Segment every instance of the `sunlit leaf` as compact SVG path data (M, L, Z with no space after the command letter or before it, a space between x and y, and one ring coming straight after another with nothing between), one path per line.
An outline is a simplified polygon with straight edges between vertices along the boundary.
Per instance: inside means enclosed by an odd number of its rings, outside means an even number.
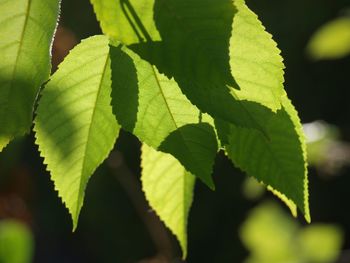
M183 258L186 258L187 252L187 223L190 207L192 203L195 178L193 175L186 171L184 167L171 155L157 151L150 147L144 144L142 147L142 178L141 176L143 190L150 205L154 209L161 219L177 238L181 246L183 253Z
M59 195L69 210L73 220L74 229L76 228L80 211L83 204L85 189L91 175L107 156L115 143L119 131L119 127L112 112L110 95L111 91L111 76L108 38L104 36L96 36L85 40L71 51L42 92L35 121L36 142L43 157Z

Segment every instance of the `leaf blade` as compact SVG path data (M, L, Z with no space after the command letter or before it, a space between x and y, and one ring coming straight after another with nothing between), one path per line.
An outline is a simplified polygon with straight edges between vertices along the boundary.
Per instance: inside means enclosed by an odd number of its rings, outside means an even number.
M52 40L59 12L60 0L51 0L47 1L43 0L15 0L11 1L1 0L0 5L0 97L0 136L7 139L7 141L27 133L31 125L34 103L40 87L49 77L51 67L50 62L50 53Z
M167 136L178 128L189 123L197 123L199 119L199 111L181 92L177 84L173 79L169 79L165 76L157 71L157 69L146 61L140 58L136 53L125 47L115 47L111 46L112 74L112 83L113 87L112 92L112 102L113 110L119 122L126 130L135 134L140 140L156 149Z
M95 10L103 31L113 39L121 41L147 61L156 66L158 70L169 78L174 78L187 98L203 112L245 127L254 128L262 131L259 116L266 114L270 107L275 111L280 105L275 93L267 91L260 97L256 91L255 96L248 97L249 91L235 94L235 91L240 89L244 90L246 85L239 87L232 76L230 67L229 48L233 19L235 12L232 0L208 1L193 0L189 1L166 1L162 0L148 1L120 1L119 5L114 5L115 14L110 16L104 15L100 1L93 0ZM141 28L143 35L142 40L134 37L127 38L117 30L105 24L113 24L121 18L117 18L117 12L125 20L119 25L130 35L135 35L135 27ZM121 9L122 2L128 2L130 12L127 13ZM109 6L112 0L103 2ZM159 36L153 33L158 32Z
M198 177L213 190L216 189L211 175L215 159L216 154L218 150L218 146L215 132L212 126L207 123L198 123L196 124L188 124L179 128L170 134L161 144L158 149L166 153L169 153L176 157L187 170Z
M61 65L43 91L37 111L34 129L39 150L55 184L55 188L71 214L73 222L73 229L76 228L80 211L83 203L85 189L91 175L107 156L112 148L119 132L119 126L116 121L110 105L111 79L108 38L101 36L96 36L82 41L78 46L74 48Z
M186 258L187 254L187 224L189 212L193 199L193 193L195 182L195 177L185 170L185 169L174 157L169 154L159 152L148 146L143 143L142 150L142 174L141 178L143 190L150 205L156 212L161 219L165 224L177 238L181 246L183 253L183 258Z
M294 108L290 101L285 95L281 100L283 108L266 121L266 130L268 133L268 139L256 131L218 122L217 126L227 153L229 157L235 165L264 184L276 191L275 193L289 206L294 215L294 202L305 216L306 221L310 222L310 216L308 200L308 184L306 154L305 140L300 121Z
M200 111L182 94L180 89L174 79L169 79L165 76L157 71L153 66L133 52L125 47L120 46L118 47L111 47L113 90L112 91L112 103L114 112L123 128L132 133L136 136L143 142L154 148L173 155L183 164L188 171L197 176L211 188L214 188L214 184L211 178L212 167L218 149L216 135L211 125L207 123L199 124L200 118ZM201 155L199 149L204 150L205 162L201 162ZM205 118L210 121L209 117Z
M284 80L284 68L283 59L278 48L271 35L266 30L255 13L249 9L244 0L233 0L234 4L237 10L233 20L232 33L230 40L230 60L231 72L236 82L241 89L232 91L240 100L245 100L257 102L269 108L274 112L281 108L280 98L284 92L283 86Z

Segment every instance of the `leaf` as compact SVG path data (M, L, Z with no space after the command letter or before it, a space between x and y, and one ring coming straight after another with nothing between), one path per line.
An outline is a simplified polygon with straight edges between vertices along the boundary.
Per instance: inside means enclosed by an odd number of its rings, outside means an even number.
M268 202L264 203L251 210L248 217L245 221L240 230L240 235L242 242L248 250L250 255L244 262L248 263L266 263L297 262L302 263L306 262L323 263L335 262L341 251L343 240L342 230L336 225L319 224L315 223L309 226L302 226L295 221L288 217L282 209L274 203Z
M310 40L307 47L307 51L310 56L316 60L329 59L337 59L342 58L350 54L350 17L340 17L329 22L324 25L319 29L315 33Z
M159 33L155 25L153 15L153 8L155 0L90 0L94 8L97 18L100 23L103 33L111 37L113 40L117 40L126 45L131 45L129 44L144 42L151 39L155 41L161 40Z
M176 82L159 73L155 67L151 65L129 49L121 46L115 47L111 46L112 76L112 102L113 110L123 128L137 136L142 141L156 149L169 134L185 124L194 123L198 123L200 111L182 94Z
M243 92L245 86L239 88L231 74L229 51L233 19L236 12L232 0L220 0L216 1L206 0L183 0L173 1L155 0L152 7L153 1L138 0L134 1L113 1L109 0L103 1L93 0L98 19L104 32L114 39L126 44L135 44L128 46L169 78L174 78L183 92L201 111L245 127L249 127L262 130L261 115L265 115L271 110L260 104L274 105L272 110L276 110L280 99L275 100L276 94L281 91L271 92L271 99L267 98L270 93L266 90L261 97L257 92L248 99L248 95L251 90L252 84L248 85L248 92ZM103 6L113 8L114 11L103 11ZM238 96L234 91L242 89ZM267 101L273 101L276 103L264 103ZM119 20L118 28L114 27ZM277 89L281 89L282 85L278 85ZM239 100L240 95L244 100ZM154 22L150 22L153 16ZM260 90L258 87L253 90Z
M212 167L218 149L216 135L212 126L208 124L198 124L200 116L200 111L194 106L190 102L181 92L176 82L159 73L154 66L143 60L133 52L122 46L116 47L111 46L112 72L112 83L113 87L112 94L112 101L113 109L118 121L124 129L133 133L143 142L155 148L173 155L184 165L186 169L198 177L211 188L215 188L211 177ZM210 118L206 117L209 122Z
M59 11L59 0L0 0L0 111L0 151L12 138L25 134L31 126L34 103L41 85L48 79L51 67L50 60L51 45Z
M215 131L212 126L207 123L199 123L197 124L189 124L179 128L168 136L162 143L158 149L164 152L169 153L176 157L187 170L197 176L213 190L215 187L211 176L215 158L218 148Z
M308 199L308 186L305 139L297 113L287 97L283 96L281 101L283 108L271 117L265 124L265 128L268 137L264 136L260 133L254 130L239 127L218 121L216 122L220 137L229 157L234 163L238 167L269 187L270 189L274 190L281 199L285 201L292 211L295 203L303 213L307 221L310 222L310 217Z
M230 41L230 59L231 71L237 84L241 88L232 92L241 100L245 100L257 102L275 111L281 108L280 99L284 92L283 86L284 78L284 68L283 61L276 43L273 41L272 37L265 29L254 12L247 7L244 0L235 0L234 3L238 11L234 17L233 24L232 35Z
M0 152L4 149L11 140L12 138L8 136L0 136Z
M335 262L341 257L344 240L344 232L338 225L324 224L319 223L317 224L313 224L299 231L297 241L300 254L305 258L304 262L316 262L320 263Z
M248 217L240 228L240 238L243 244L249 252L249 258L242 262L249 263L271 263L292 262L299 263L308 261L301 260L299 243L296 237L299 231L299 226L296 220L292 220L275 202L266 201L249 211Z
M187 224L189 211L193 200L193 194L195 182L195 178L191 173L187 172L183 166L171 155L157 151L143 143L142 150L142 174L141 179L144 193L150 205L156 212L160 218L176 237L180 243L183 253L183 258L186 258L187 254Z
M73 220L73 227L76 228L79 214L83 203L85 189L91 175L107 156L115 143L119 131L119 127L112 112L110 104L111 82L111 76L108 38L104 36L95 36L82 41L78 46L74 48L62 63L43 91L37 111L35 122L36 142L43 157L59 195L68 208Z
M0 262L5 263L27 263L33 261L34 243L34 239L33 235L28 227L22 222L16 220L3 218L0 222Z

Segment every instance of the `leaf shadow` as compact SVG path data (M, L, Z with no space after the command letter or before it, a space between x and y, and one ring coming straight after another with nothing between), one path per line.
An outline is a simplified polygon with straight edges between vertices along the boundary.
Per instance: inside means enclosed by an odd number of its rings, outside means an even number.
M161 37L162 41L152 41L147 29L133 7L129 0L121 0L124 12L132 26L140 37L140 42L128 46L136 53L151 64L156 66L158 70L169 78L174 78L185 95L194 104L202 111L216 117L244 127L254 128L264 132L262 127L267 118L274 114L270 109L256 102L238 99L235 95L234 90L239 88L231 73L229 53L229 46L231 35L233 18L236 12L231 0L198 0L176 1L156 0L153 8L155 23ZM265 115L265 120L259 119Z
M131 57L124 52L121 45L117 46L110 45L110 54L112 73L112 108L117 120L122 127L126 130L130 132L134 130L137 120L138 106L138 101L139 85L137 75L137 71L133 61Z
M34 128L36 140L36 144L38 144L40 153L42 157L45 157L43 151L45 145L45 149L55 149L54 158L62 162L70 160L71 154L77 146L75 142L79 140L76 133L71 131L75 131L79 129L79 126L73 121L78 119L80 115L69 111L59 98L63 94L54 86L49 87L45 86L39 95L38 106L35 113ZM71 143L64 143L68 141Z
M21 136L28 132L32 123L34 103L36 98L36 90L39 90L39 85L37 88L34 81L30 78L25 76L21 77L17 76L17 79L9 79L9 76L0 75L0 85L1 89L0 96L0 138L13 138L17 136Z
M198 123L196 124L188 124L181 127L169 134L157 149L163 152L171 154L179 160L182 165L186 168L186 170L197 176L207 185L212 189L215 189L213 180L211 176L218 147L216 136L214 129L209 123Z

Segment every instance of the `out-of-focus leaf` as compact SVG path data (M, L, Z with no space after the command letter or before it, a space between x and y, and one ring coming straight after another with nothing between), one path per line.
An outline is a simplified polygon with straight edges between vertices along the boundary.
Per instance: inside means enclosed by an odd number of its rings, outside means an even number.
M303 252L304 258L308 259L308 262L319 263L333 263L337 258L341 249L343 241L343 236L342 232L338 227L330 225L315 224L305 228L300 231L299 236L299 242Z
M294 220L293 220L278 206L273 203L266 202L253 209L241 228L240 235L243 242L250 252L250 255L245 262L246 263L334 263L335 258L339 255L343 240L342 232L335 225L314 224L310 226L302 227Z
M7 220L3 221L0 221L0 263L28 263L32 262L33 251L34 245L34 240L30 231L25 225L19 222L12 220Z
M341 17L343 18L338 18L322 26L312 37L307 47L307 51L312 58L317 60L326 59L338 59L347 56L350 52L350 17Z

